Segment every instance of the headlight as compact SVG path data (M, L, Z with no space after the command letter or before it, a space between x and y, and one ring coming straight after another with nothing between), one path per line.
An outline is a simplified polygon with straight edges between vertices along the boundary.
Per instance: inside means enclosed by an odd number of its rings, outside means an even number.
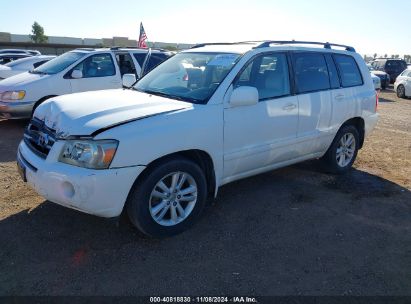
M61 162L69 164L76 166L88 168L93 169L107 169L110 165L113 159L118 146L118 141L114 140L68 140L65 144L61 153L60 152L59 161Z
M0 100L7 101L21 100L22 99L25 97L26 93L26 92L22 90L20 91L7 91L0 95Z

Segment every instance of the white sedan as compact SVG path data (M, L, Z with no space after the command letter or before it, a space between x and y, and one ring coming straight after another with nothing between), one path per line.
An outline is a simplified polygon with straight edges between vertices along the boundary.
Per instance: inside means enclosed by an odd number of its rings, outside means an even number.
M397 78L395 83L394 84L394 89L397 94L398 97L401 98L411 97L411 68L408 68L408 69L402 72Z
M51 55L41 55L19 59L8 63L4 65L0 65L0 80L3 79L32 70L33 69L56 57Z

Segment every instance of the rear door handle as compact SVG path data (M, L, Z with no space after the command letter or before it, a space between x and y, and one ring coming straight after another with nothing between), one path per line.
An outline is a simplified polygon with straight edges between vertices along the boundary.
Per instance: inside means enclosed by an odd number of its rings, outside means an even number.
M286 111L290 111L296 108L297 107L296 104L289 104L285 105L282 109Z
M341 94L337 95L335 97L336 100L341 101L345 98L345 95Z

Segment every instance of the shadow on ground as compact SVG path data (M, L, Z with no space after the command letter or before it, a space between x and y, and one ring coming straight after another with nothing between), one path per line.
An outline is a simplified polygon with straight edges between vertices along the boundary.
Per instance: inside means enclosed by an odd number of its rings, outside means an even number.
M0 294L57 295L185 295L193 294L212 295L234 294L239 295L411 295L411 192L387 180L356 170L344 176L332 176L316 171L316 162L312 161L236 182L223 187L216 202L208 207L199 223L190 230L173 238L157 240L143 238L124 219L118 228L112 221L83 214L46 202L31 210L26 210L0 220Z

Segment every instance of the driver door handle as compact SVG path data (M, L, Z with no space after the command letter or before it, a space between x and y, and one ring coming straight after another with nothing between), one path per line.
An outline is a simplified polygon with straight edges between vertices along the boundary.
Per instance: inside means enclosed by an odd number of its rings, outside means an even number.
M298 106L295 104L289 104L285 105L282 109L286 111L290 111L296 108Z

